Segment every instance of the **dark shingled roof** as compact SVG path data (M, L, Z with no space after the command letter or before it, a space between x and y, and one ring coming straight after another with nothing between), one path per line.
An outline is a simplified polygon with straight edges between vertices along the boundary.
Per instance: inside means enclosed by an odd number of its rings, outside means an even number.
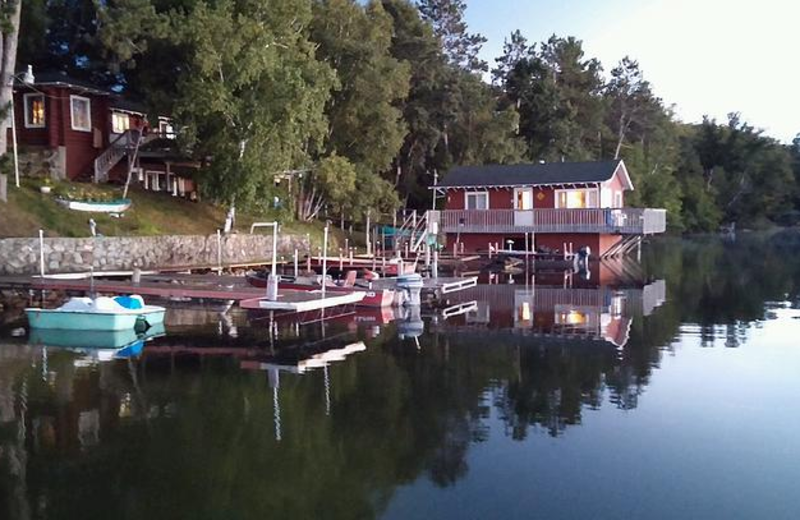
M109 96L110 100L109 104L111 108L144 114L146 113L146 108L144 104L134 100L129 99L114 90L99 86L89 81L72 77L61 71L34 71L34 77L35 81L34 86L48 86L52 85L64 87L79 91L83 91L97 95ZM21 87L26 87L18 78L16 84Z
M103 94L112 94L111 90L97 85L89 81L72 77L61 71L38 71L34 70L34 77L35 81L34 85L38 86L51 85L61 85L78 89L82 89L96 93ZM19 81L16 83L23 85Z
M611 179L621 160L611 161L577 162L561 162L534 164L463 166L453 168L437 186L443 188L533 185L588 184L604 182Z

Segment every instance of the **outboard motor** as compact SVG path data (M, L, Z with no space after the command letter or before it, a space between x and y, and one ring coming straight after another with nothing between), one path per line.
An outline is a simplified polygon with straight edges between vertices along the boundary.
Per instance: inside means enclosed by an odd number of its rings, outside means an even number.
M409 306L419 306L421 303L421 289L423 288L424 282L422 276L416 273L404 274L397 277L396 286L399 292L403 293L404 297L403 304Z
M406 309L398 310L396 317L398 318L397 325L397 331L399 339L418 339L424 332L424 323L420 315L420 307L411 307Z
M591 254L591 250L589 246L584 246L579 249L577 256L578 270L581 271L588 271L589 267L589 261Z

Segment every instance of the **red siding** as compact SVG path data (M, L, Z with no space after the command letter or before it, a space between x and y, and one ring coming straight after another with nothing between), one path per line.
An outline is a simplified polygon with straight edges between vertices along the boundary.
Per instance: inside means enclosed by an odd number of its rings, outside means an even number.
M83 175L92 175L94 160L97 156L108 143L107 133L102 130L108 128L109 123L108 104L107 99L99 97L87 96L91 101L91 122L92 130L87 132L72 129L70 105L70 96L66 95L62 106L65 116L64 133L67 150L67 175L71 180ZM99 133L99 146L95 148L95 133Z
M563 251L565 246L576 252L583 247L590 247L592 257L597 257L607 251L620 240L620 236L582 233L564 234L550 234L540 233L535 235L536 247L544 247L554 250ZM491 244L497 243L503 249L508 247L506 241L510 239L515 241L515 249L524 249L525 239L524 234L494 234L490 233L482 234L474 233L458 235L450 232L447 236L447 250L451 251L457 240L462 243L465 252L486 252Z
M534 208L555 208L555 192L553 188L545 187L540 188L534 188Z
M24 125L24 94L32 91L21 89L15 91L15 121L17 125L17 137L20 146L46 146L51 148L66 147L66 174L69 179L75 179L83 175L87 177L93 173L94 159L105 149L116 134L111 133L112 126L109 96L105 95L73 91L68 87L40 87L39 90L46 94L45 107L46 127L41 129L27 129ZM76 95L90 99L91 106L91 122L92 130L86 132L72 129L70 95ZM131 114L131 128L141 128L147 124L142 115ZM9 129L9 144L11 136Z
M487 188L485 191L489 192L490 209L514 209L514 192L513 188ZM540 188L534 188L533 200L534 208L555 208L555 189L548 187L542 187ZM444 209L451 210L461 210L465 209L465 190L448 190Z
M618 168L616 173L604 187L611 189L612 193L612 197L611 206L615 207L617 193L622 193L622 207L624 207L624 196L625 186L621 174L621 168Z

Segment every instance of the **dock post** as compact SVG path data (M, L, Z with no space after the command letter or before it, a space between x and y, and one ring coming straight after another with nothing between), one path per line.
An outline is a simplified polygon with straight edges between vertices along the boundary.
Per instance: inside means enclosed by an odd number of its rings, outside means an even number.
M343 270L344 262L343 252L341 248L339 250L339 270L341 271Z
M426 243L424 247L425 247L425 256L424 260L425 264L425 268L429 270L431 266L431 256L430 245Z
M295 248L294 253L294 275L296 279L299 275L299 264L298 266L299 258L299 253L297 248Z
M366 218L365 234L366 242L366 249L367 247L366 254L369 256L371 253L371 227L370 223L371 211L367 209Z
M433 253L433 257L432 274L434 279L438 278L438 264L439 254L438 249L434 249Z
M39 231L40 255L39 253L39 266L40 275L43 279L45 275L45 264L44 241L44 233L41 228Z
M323 261L322 270L322 298L325 299L327 279L326 281L327 265L327 248L328 244L329 222L326 221L323 237Z
M278 227L278 222L274 222L273 225L272 250L272 260L270 273L268 277L266 298L271 301L277 300L278 296L278 290L279 278L277 274L277 249Z
M217 266L218 276L221 276L222 272L222 249L221 230L217 229Z

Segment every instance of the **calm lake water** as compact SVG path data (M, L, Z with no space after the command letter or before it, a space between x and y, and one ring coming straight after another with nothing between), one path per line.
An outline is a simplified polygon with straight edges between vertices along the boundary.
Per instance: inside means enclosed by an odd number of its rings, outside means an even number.
M453 299L453 317L422 313L390 324L391 315L345 313L322 323L307 315L306 323L278 322L221 306L176 304L170 309L166 331L154 331L141 354L117 355L79 347L127 338L12 336L23 322L7 307L0 320L0 518L23 519L476 518L646 518L795 519L800 517L800 234L783 233L771 236L661 241L646 247L641 266L613 265L594 269L589 276L538 275L534 286L526 276L503 277Z

